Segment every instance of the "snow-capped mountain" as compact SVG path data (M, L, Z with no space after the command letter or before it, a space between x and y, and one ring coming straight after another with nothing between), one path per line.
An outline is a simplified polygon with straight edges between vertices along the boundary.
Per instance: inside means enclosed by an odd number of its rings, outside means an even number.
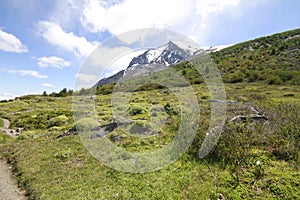
M151 70L153 70L153 66L156 66L156 68L168 67L176 64L186 60L192 57L200 54L204 52L209 53L220 50L218 47L216 48L211 47L207 48L201 48L193 46L180 41L169 41L168 43L160 47L156 48L152 48L147 50L142 54L137 56L132 59L127 68L110 77L101 79L96 85L96 86L100 85L104 85L116 82L121 78L127 74L131 74L136 72L142 69L147 67Z
M128 70L134 69L138 67L142 67L146 65L153 64L160 64L166 66L170 66L176 64L185 60L193 56L196 51L200 49L196 48L192 52L191 48L187 49L180 47L180 45L175 43L176 42L169 41L167 44L158 48L149 49L142 54L138 56L133 58L129 65L127 69Z

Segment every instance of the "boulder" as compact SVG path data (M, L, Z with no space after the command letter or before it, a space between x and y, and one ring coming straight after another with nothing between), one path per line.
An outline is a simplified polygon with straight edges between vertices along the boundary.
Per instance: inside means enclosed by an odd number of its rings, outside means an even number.
M247 121L247 117L242 115L239 115L234 117L229 121L234 122L246 122Z
M266 116L257 114L251 114L248 116L252 121L257 122L261 122L262 123L268 121L268 118Z

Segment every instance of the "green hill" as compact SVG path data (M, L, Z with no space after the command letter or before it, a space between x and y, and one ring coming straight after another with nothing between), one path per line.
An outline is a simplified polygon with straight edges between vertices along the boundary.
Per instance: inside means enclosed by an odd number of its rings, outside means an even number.
M225 82L239 82L243 81L247 82L264 81L269 84L283 84L285 83L299 85L300 83L300 29L289 31L253 40L235 45L212 54L213 59L220 69L224 74L223 78ZM240 79L236 79L236 77L240 77Z
M226 83L249 82L256 82L258 81L270 84L280 85L285 84L300 85L300 29L294 30L276 34L271 36L260 38L234 45L216 52L211 53L211 56L214 62L222 73L223 81ZM174 67L179 70L184 71L183 74L188 74L187 77L193 83L202 83L201 78L188 64L183 63Z

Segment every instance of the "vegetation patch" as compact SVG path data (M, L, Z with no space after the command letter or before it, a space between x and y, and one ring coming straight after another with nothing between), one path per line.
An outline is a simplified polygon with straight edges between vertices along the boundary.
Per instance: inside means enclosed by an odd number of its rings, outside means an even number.
M4 125L3 119L1 117L0 119L0 127L3 127Z
M222 78L226 84L227 106L226 121L218 142L205 158L199 158L199 150L205 140L210 123L212 99L206 86L191 64L185 61L173 67L191 83L200 105L199 127L195 138L187 151L175 162L157 171L141 174L124 173L110 168L93 157L82 143L80 136L67 133L80 130L87 131L105 129L105 134L91 135L95 141L100 137L129 152L140 153L157 151L167 146L175 137L181 122L181 105L172 91L155 84L149 84L132 93L128 108L124 105L111 106L111 101L114 84L90 89L83 89L77 92L64 89L58 93L37 95L27 95L11 101L0 102L0 127L4 127L1 118L10 119L12 129L23 129L22 133L15 140L0 132L0 157L6 157L12 166L21 186L25 188L30 199L222 199L300 199L300 169L300 108L299 51L292 51L300 47L299 37L291 37L300 34L300 29L292 31L261 38L236 45L211 54L222 74ZM91 111L86 111L81 119L75 123L73 119L71 94L89 94L93 89L96 93L95 100L96 117L90 118ZM121 114L124 110L130 122L114 123L113 112ZM173 91L182 91L186 85L179 83ZM158 76L169 77L164 74L156 74ZM89 102L84 98L81 103ZM209 73L209 67L203 70ZM177 80L168 80L175 84ZM111 124L116 126L106 129ZM125 97L126 93L119 96Z

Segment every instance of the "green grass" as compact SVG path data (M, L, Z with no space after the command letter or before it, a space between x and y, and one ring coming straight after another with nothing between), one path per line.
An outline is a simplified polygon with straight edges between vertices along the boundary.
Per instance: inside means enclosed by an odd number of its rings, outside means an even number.
M299 182L300 172L295 168L284 161L277 161L272 159L268 153L264 151L260 151L254 155L254 159L240 173L239 178L239 182L237 183L234 176L230 174L231 170L227 167L223 168L215 164L209 164L202 160L191 160L186 155L174 163L159 171L143 174L134 174L119 172L105 166L98 161L91 157L81 143L78 137L70 137L59 140L47 139L46 138L16 143L10 147L14 153L11 157L18 162L14 163L18 169L20 184L26 188L30 194L31 198L52 199L111 199L113 198L122 199L193 199L198 198L205 199L217 197L217 193L221 193L228 199L251 199L292 198L299 197ZM263 170L263 176L257 178L255 161L261 161Z
M8 136L4 134L0 133L0 145L6 143L12 142L13 140Z
M3 127L4 125L3 119L1 117L0 119L0 127Z
M26 189L31 199L210 199L216 199L219 192L227 199L297 199L300 195L299 179L300 175L298 167L299 161L299 148L290 141L299 141L299 117L298 113L300 104L298 100L300 93L299 88L295 86L278 87L273 85L267 86L256 83L247 84L243 83L225 85L228 99L239 100L238 104L228 105L228 118L237 114L249 114L248 106L253 106L265 113L270 119L270 124L266 125L254 124L230 124L228 121L216 148L204 159L198 159L197 153L209 122L209 102L202 96L209 96L206 88L201 85L195 85L195 90L202 108L200 120L201 124L196 138L189 150L177 161L158 171L142 174L134 174L121 172L111 169L92 157L83 145L78 136L70 136L55 140L56 135L74 126L70 111L71 105L71 97L60 98L36 96L30 99L12 102L1 103L0 115L11 120L13 126L25 126L29 128L17 139L13 141L1 134L1 155L9 158L16 171L20 186ZM171 141L176 130L176 123L179 119L180 113L171 113L158 112L158 117L164 119L170 117L172 123L163 125L160 135L142 138L138 136L122 132L118 129L106 137L110 139L121 134L123 139L114 143L128 151L137 152L153 151L162 147ZM165 94L163 90L140 91L133 94L130 101L131 109L142 108L142 112L135 112L130 115L131 119L143 124L147 125L152 106L163 108L168 102L174 110L178 105L177 99L171 94ZM99 114L97 118L101 124L109 123L112 119L110 104L110 95L99 95L96 101L96 108ZM261 161L261 165L257 166L255 161ZM276 138L280 133L282 140Z
M193 197L197 196L205 198L216 195L216 191L210 188L214 188L213 174L206 165L193 161L186 163L183 159L177 162L160 171L143 174L134 174L118 172L105 166L90 156L84 147L82 146L78 137L71 137L55 141L42 139L34 141L35 145L30 142L16 144L21 150L14 151L14 156L18 160L17 167L22 173L20 180L21 185L26 185L28 190L33 198L52 199L110 199L114 198L127 199L161 199L163 198L168 199ZM208 180L204 185L203 180ZM25 153L22 149L27 149Z

